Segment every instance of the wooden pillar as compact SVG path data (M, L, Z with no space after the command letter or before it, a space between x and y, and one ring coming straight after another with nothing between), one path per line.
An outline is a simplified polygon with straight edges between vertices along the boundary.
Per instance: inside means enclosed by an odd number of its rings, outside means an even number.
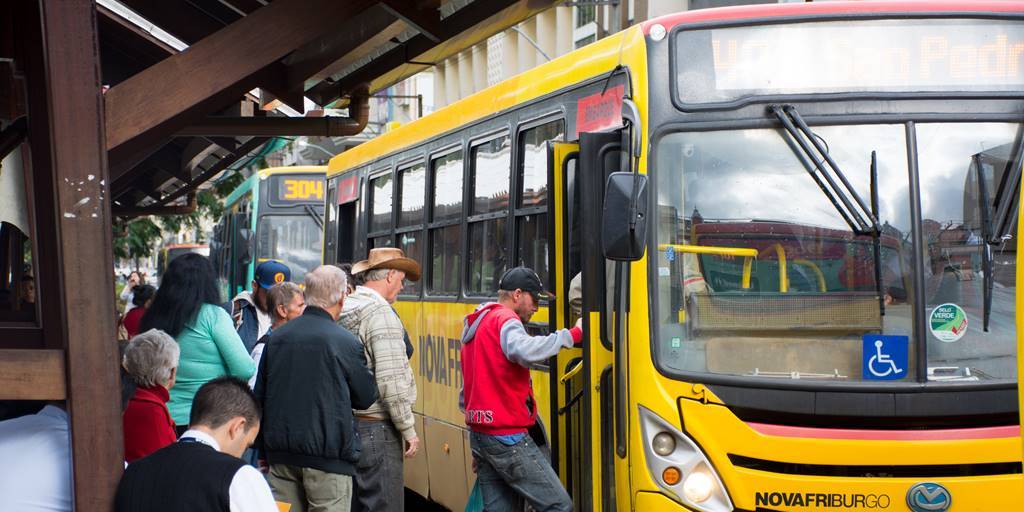
M37 220L35 234L39 258L39 297L44 303L42 320L46 347L63 348L73 461L74 500L76 511L111 511L113 495L124 465L120 412L120 380L115 327L109 185L104 136L103 100L100 90L100 65L94 2L87 0L40 0L36 5L24 1L23 20L28 26L24 52L29 58L25 63L28 77L31 168L35 190Z

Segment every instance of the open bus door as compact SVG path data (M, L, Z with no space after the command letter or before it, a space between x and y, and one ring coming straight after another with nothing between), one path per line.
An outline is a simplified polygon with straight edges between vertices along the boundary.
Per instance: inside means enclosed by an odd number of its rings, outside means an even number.
M1024 463L1024 273L1017 271L1016 278L1015 316L1017 337L1017 349L1016 353L1017 367L1018 397L1018 411L1021 427L1022 447L1021 458ZM1020 191L1017 216L1017 229L1020 234L1020 227L1024 225L1024 208L1019 207L1024 204L1024 186ZM1016 261L1018 268L1024 268L1024 247L1021 247L1021 239L1018 235Z
M616 378L613 348L613 312L620 306L610 291L615 289L614 265L603 259L601 243L601 216L605 182L609 174L620 169L622 157L622 132L580 133L580 143L551 143L552 169L557 196L555 220L556 262L560 266L555 284L562 297L567 297L571 280L581 272L585 342L583 349L563 350L558 356L553 369L554 382L558 385L556 404L557 418L552 420L557 460L556 467L577 508L581 510L615 510L615 428L614 391L622 379ZM556 327L570 326L572 321L568 299L559 303Z
M571 281L582 268L581 263L578 174L579 164L579 143L549 142L549 172L554 192L554 263L551 267L555 277L555 294L559 299L550 314L553 330L571 326L577 320L568 299ZM582 416L582 402L585 396L583 369L583 349L577 348L560 351L551 363L552 412L549 426L552 452L552 463L578 509L585 492L589 494L589 487L584 486L584 428L588 423Z

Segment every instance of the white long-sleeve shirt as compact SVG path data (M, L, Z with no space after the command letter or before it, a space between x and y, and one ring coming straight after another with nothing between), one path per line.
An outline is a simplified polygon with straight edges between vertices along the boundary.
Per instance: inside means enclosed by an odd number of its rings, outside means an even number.
M254 467L247 464L238 469L229 486L229 499L231 512L279 512L268 483L263 475ZM220 451L219 445L213 437L203 432L191 429L182 434L181 439L190 438Z
M0 422L0 469L0 510L7 511L39 512L72 511L72 475L68 416L65 411L55 406L47 405L38 413Z
M133 288L130 284L126 284L122 290L120 294L120 298L126 302L126 304L123 313L125 315L130 311L136 307L133 302L134 294Z

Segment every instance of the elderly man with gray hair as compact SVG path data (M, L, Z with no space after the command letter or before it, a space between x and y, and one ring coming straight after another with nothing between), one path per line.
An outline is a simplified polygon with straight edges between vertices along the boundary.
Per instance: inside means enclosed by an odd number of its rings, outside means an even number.
M378 392L374 377L367 367L362 346L351 333L336 324L347 295L347 280L344 271L334 266L320 266L305 275L305 309L302 315L274 330L264 349L254 392L263 410L261 440L257 441L265 453L269 467L268 479L276 499L291 504L293 511L349 511L352 495L352 481L361 449L360 440L356 434L352 409L366 409L377 400Z
M419 442L412 410L417 391L410 364L405 340L406 334L401 320L391 305L403 288L404 280L418 281L420 276L420 265L397 248L375 248L370 251L368 258L353 265L351 274L363 277L364 283L356 288L345 304L339 323L354 333L362 343L371 370L375 376L381 399L369 407L355 411L357 431L365 444L370 445L361 455L356 476L353 509L357 511L404 511L404 457L411 458L417 453Z
M123 426L125 450L125 460L130 463L174 442L176 438L175 425L166 404L170 397L169 391L175 383L180 352L177 342L165 332L157 329L151 329L132 338L125 349L122 363L125 370L137 387L123 414Z

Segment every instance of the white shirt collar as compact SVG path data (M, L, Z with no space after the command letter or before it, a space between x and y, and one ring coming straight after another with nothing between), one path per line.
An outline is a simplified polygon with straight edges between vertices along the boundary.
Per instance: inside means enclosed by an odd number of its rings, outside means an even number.
M361 285L357 287L357 290L360 290L373 296L381 302L388 303L386 299L377 291L372 288L365 286Z
M193 429L189 429L178 439L191 438L198 442L205 444L212 447L217 451L221 451L219 444L213 437L208 434L198 430Z

